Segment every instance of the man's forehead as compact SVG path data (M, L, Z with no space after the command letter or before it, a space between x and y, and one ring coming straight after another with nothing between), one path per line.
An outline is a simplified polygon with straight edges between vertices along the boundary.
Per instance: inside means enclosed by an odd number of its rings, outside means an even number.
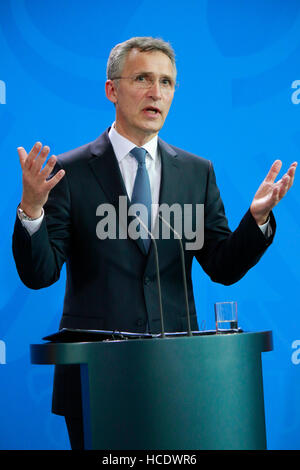
M159 50L144 51L134 48L129 51L124 62L124 69L141 69L144 71L152 72L156 69L160 68L162 73L168 73L174 75L174 70L173 65L169 57L163 52Z

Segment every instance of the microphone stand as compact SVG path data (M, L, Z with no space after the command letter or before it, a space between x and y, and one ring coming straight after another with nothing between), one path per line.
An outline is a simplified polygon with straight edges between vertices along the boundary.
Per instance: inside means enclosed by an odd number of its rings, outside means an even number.
M148 229L147 227L140 218L135 214L136 217L151 238L153 242L155 254L155 258L157 277L157 285L158 289L159 307L160 311L161 329L161 337L165 339L164 322L163 314L162 299L161 291L160 276L159 267L158 254L157 245L155 239L153 235Z
M187 319L188 329L187 334L188 332L188 336L193 336L191 330L190 319L190 315L188 299L187 284L186 280L185 263L184 252L181 238L180 236L174 228L162 217L160 213L158 213L159 218L169 227L176 236L179 242L180 248L181 259L182 269L184 288L185 299L186 307Z

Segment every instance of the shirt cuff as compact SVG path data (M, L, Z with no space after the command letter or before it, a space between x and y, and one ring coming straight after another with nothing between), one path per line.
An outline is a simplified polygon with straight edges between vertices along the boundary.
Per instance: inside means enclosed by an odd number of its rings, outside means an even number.
M270 222L270 217L269 217L266 223L262 225L258 225L260 229L265 236L265 237L269 238L272 234L273 233L272 228Z
M44 216L44 211L42 208L42 213L40 217L36 219L32 220L25 220L20 217L19 218L22 224L29 234L31 236L36 232L38 231L42 223Z

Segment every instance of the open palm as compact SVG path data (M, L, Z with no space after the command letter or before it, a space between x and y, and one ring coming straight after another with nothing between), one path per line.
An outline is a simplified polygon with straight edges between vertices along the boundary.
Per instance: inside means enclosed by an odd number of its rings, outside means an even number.
M282 178L275 182L276 177L277 177L282 166L282 162L280 160L276 160L272 165L266 177L260 186L255 195L250 207L251 214L259 225L264 224L267 220L270 212L286 194L293 184L297 163L296 161L289 167L288 171L284 174Z

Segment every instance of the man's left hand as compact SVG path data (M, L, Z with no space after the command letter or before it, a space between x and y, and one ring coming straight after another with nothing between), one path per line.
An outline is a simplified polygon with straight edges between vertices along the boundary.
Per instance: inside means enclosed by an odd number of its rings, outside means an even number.
M276 160L272 165L267 175L255 195L250 207L250 211L258 225L263 225L268 220L269 214L271 211L285 195L292 185L293 185L297 162L292 163L288 170L281 179L275 182L276 177L277 177L282 166L282 162L280 160Z

